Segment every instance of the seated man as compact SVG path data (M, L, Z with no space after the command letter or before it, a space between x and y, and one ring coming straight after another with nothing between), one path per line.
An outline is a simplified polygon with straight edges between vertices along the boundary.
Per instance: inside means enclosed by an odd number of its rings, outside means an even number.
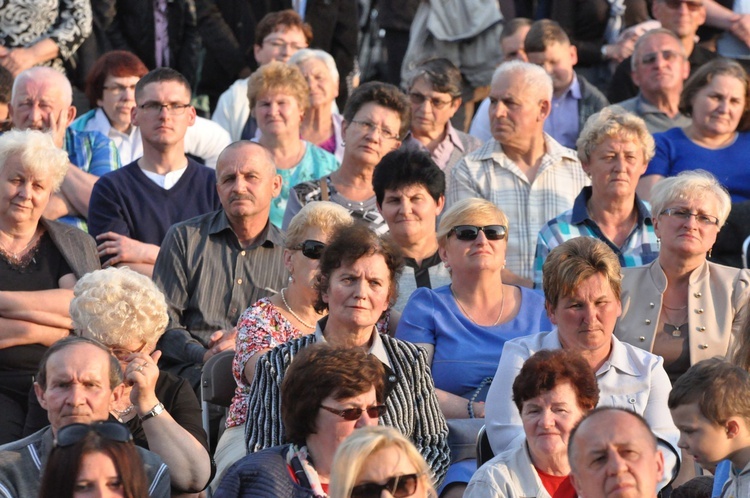
M159 68L150 72L138 81L135 92L136 107L132 111L133 123L142 130L143 157L99 179L92 191L89 213L89 233L97 239L99 255L105 268L114 265L126 265L142 274L151 277L160 246L168 229L174 224L218 209L220 205L214 171L187 157L184 152L185 134L196 120L196 110L190 105L191 91L188 82L181 73L169 68Z
M109 404L120 397L123 377L119 363L106 347L94 340L76 336L69 336L53 344L42 358L34 389L39 402L48 412L49 426L21 440L0 446L0 495L15 498L26 498L38 496L42 471L54 443L54 439L59 429L70 424L79 423L88 424L109 419ZM170 497L170 486L169 469L156 454L139 447L137 450L144 463L149 483L149 493L151 497Z
M52 134L56 145L66 151L73 166L69 168L59 192L52 196L44 214L46 219L58 219L86 230L86 220L92 188L99 176L119 168L120 164L117 150L113 142L99 132L77 132L68 128L76 114L76 108L72 104L72 88L70 82L62 73L47 67L34 67L19 74L14 83L9 112L14 127L21 130L32 129L48 131Z

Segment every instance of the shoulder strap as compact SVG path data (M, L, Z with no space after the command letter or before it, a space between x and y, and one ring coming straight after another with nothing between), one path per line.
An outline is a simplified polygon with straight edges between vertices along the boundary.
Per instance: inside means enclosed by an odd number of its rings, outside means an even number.
M327 176L322 177L320 181L321 197L322 201L329 201L330 198L329 193L328 185L327 185L330 175L325 175Z

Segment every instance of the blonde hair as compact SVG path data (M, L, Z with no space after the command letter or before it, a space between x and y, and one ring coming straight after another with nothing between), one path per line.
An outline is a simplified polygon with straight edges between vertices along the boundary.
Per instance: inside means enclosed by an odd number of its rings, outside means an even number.
M507 233L510 229L508 219L505 213L501 209L491 202L484 199L472 197L460 200L454 204L442 215L437 232L438 244L443 247L447 241L447 236L451 229L458 225L475 224L483 225L492 224L498 224L506 226L506 241L507 239Z
M155 344L164 332L168 323L168 310L165 297L153 281L147 277L125 267L119 268L111 267L104 270L98 270L84 275L74 286L74 297L70 305L70 313L75 328L79 333L96 339L108 346L122 346L136 339L149 344Z
M39 178L50 178L52 182L52 191L57 193L68 170L70 160L67 153L56 146L51 134L36 130L20 130L14 129L0 135L0 171L4 170L6 163L11 156L18 156L25 171Z
M604 108L599 112L592 115L588 118L582 130L576 143L579 159L584 163L589 163L593 151L607 138L631 140L640 145L643 153L644 162L648 163L653 157L655 153L655 141L649 132L643 119L629 112L617 105L613 105Z
M310 104L309 99L310 90L306 80L297 66L277 61L273 61L258 68L249 78L247 94L251 111L255 107L259 96L275 91L282 91L295 99L303 112L307 110Z
M329 235L339 227L352 225L354 221L351 215L345 208L338 204L328 201L309 202L294 216L290 222L286 232L286 239L285 244L287 248L293 248L303 242L302 237L305 231L309 228L317 228Z
M710 172L700 169L679 172L676 176L661 179L653 187L651 191L651 208L652 218L658 217L668 205L680 199L705 200L707 195L714 197L717 202L718 211L715 215L719 220L719 227L723 226L731 210L731 198L726 190Z
M369 457L373 454L381 450L393 447L397 448L415 468L429 497L438 497L430 481L431 470L422 456L410 441L394 428L383 426L372 426L357 429L340 445L335 454L330 482L329 498L349 498L357 478L366 464Z

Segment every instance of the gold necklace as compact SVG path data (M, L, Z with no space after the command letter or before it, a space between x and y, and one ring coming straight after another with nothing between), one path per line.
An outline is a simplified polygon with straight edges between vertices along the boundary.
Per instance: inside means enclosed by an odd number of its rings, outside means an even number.
M293 317L297 319L299 323L300 323L309 329L315 329L315 325L311 325L302 320L292 309L288 303L285 297L285 292L286 288L282 288L281 293L282 302L286 308Z
M452 285L450 285L450 291L459 307L464 314L474 323L480 326L485 326L479 324L468 312L463 306L454 291ZM497 318L494 323L489 326L496 326L500 321L503 315L505 303L504 287L501 283L501 305L500 312Z
M22 258L23 253L34 243L37 238L37 232L35 232L30 240L25 246L18 251L14 252L7 248L4 243L0 243L0 251L9 258L11 263L15 264L19 264Z

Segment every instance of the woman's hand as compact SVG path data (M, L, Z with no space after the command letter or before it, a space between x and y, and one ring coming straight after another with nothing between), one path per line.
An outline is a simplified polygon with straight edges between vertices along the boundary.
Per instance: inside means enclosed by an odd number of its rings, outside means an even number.
M132 386L130 397L131 401L135 407L139 417L144 415L155 407L159 402L155 394L155 387L159 374L159 369L156 363L161 356L161 351L155 351L149 355L142 353L133 353L128 358L128 365L125 371L125 383Z

